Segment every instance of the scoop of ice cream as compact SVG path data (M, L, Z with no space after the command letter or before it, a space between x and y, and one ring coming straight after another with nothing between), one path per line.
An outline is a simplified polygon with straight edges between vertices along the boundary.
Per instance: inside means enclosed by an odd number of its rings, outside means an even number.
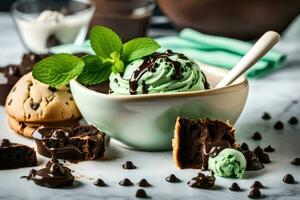
M37 19L37 20L41 22L54 23L58 23L63 20L64 16L63 14L57 11L47 10L46 10L42 12Z
M209 157L208 167L215 173L215 175L223 177L242 178L246 168L246 160L244 156L241 152L234 149L229 148L225 148L227 149L224 149L220 152L214 157Z
M123 74L117 73L118 74L112 73L110 76L110 88L112 94L120 94L124 95L133 94L162 93L179 92L201 90L207 89L208 85L205 76L201 71L197 63L182 54L174 53L169 50L163 53L155 53L147 57L133 61L126 67Z

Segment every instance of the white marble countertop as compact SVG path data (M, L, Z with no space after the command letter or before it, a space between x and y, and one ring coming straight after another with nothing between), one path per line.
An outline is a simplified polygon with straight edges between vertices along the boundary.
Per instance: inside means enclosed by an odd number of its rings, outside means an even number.
M142 178L146 178L154 187L144 189L152 199L248 199L249 187L256 180L261 181L267 188L261 190L264 199L300 199L300 167L294 166L289 163L296 157L300 157L300 124L293 126L287 124L287 120L293 115L300 118L300 34L300 19L299 22L288 31L283 40L276 48L288 54L289 58L284 68L268 76L258 80L250 80L250 94L244 110L237 124L237 138L240 143L247 142L252 149L258 145L265 147L270 144L277 150L269 154L272 161L262 170L255 172L248 172L243 180L226 179L217 177L216 186L211 190L192 189L187 186L186 182L197 174L198 170L179 170L175 168L170 152L141 152L128 150L121 147L112 142L107 149L106 155L108 159L104 161L88 161L75 164L67 163L68 167L74 170L77 181L74 188L66 189L50 189L41 187L18 177L28 174L30 168L26 168L14 170L0 170L0 200L30 199L35 200L45 199L49 200L53 199L135 199L135 193L138 187L121 187L117 183L126 176L136 183ZM7 14L0 14L0 65L19 62L20 57L24 51L11 20ZM3 107L0 107L0 138L7 138L13 141L34 146L34 142L13 133L7 126L7 119ZM182 179L182 183L174 184L168 183L163 179L172 172ZM282 179L286 173L291 173L299 183L293 185L283 184ZM127 160L131 160L139 167L135 170L123 170L121 164ZM97 187L92 184L95 178L102 178L110 187L104 188ZM238 192L230 192L228 188L232 182L237 182L244 191ZM284 130L276 131L272 127L277 120L282 120L285 124ZM254 141L250 138L254 131L260 131L263 137L262 141ZM261 121L261 116L264 111L268 111L274 117L269 121ZM44 165L46 160L42 157L38 157L40 163L40 167Z

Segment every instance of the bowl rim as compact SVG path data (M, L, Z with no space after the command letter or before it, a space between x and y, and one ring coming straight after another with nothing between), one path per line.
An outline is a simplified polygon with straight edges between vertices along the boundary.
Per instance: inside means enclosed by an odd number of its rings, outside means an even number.
M217 95L239 90L243 88L248 88L248 81L247 76L243 75L237 79L234 83L228 86L220 88L215 89L215 88L203 90L193 91L184 92L162 93L147 94L127 95L109 95L92 90L84 86L74 79L73 78L70 82L71 90L72 92L72 85L74 85L91 94L97 97L102 98L114 100L135 101L144 100L163 99L176 98L180 98L195 97L204 96ZM222 73L227 73L230 71L225 69L218 67L205 64L203 68L210 68L216 70L218 70ZM200 67L200 62L199 65Z

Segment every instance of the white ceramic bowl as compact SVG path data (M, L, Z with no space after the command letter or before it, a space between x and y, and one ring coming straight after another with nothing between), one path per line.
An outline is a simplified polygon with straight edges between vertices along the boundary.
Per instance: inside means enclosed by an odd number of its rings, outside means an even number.
M182 116L197 119L206 117L228 121L232 124L235 123L244 107L248 94L248 82L245 77L241 77L230 86L218 89L212 89L200 91L166 94L124 95L115 96L99 93L89 89L83 86L73 79L70 84L71 90L76 103L84 118L88 123L93 125L106 133L111 137L119 141L129 147L140 150L154 151L161 150L171 150L171 140L173 136L175 121L178 116ZM209 83L213 87L226 75L228 71L218 68L209 66L204 67L200 67L206 75Z

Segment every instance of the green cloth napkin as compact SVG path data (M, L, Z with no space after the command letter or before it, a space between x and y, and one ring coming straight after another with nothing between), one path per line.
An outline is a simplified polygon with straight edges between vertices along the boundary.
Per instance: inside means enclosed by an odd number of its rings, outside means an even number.
M242 57L252 47L252 43L242 41L234 39L217 36L207 35L196 31L191 29L186 28L181 31L178 36L171 36L159 38L158 37L157 42L165 49L170 49L174 51L183 53L190 57L195 59L203 63L216 66L223 68L230 69L237 64ZM267 74L272 71L280 67L286 59L286 55L273 50L267 54L250 69L247 73L248 77L260 77Z
M204 34L191 29L185 28L176 36L169 36L156 39L156 40L162 47L162 49L170 49L174 51L186 54L187 56L205 64L212 65L227 69L231 69L253 45L252 43L229 38ZM253 66L247 73L248 77L260 77L280 67L286 59L286 55L273 50L272 50ZM63 45L51 48L51 52L56 53L60 53L64 52L69 53L84 52L93 54L89 41L86 41L85 43L79 46L71 44Z

